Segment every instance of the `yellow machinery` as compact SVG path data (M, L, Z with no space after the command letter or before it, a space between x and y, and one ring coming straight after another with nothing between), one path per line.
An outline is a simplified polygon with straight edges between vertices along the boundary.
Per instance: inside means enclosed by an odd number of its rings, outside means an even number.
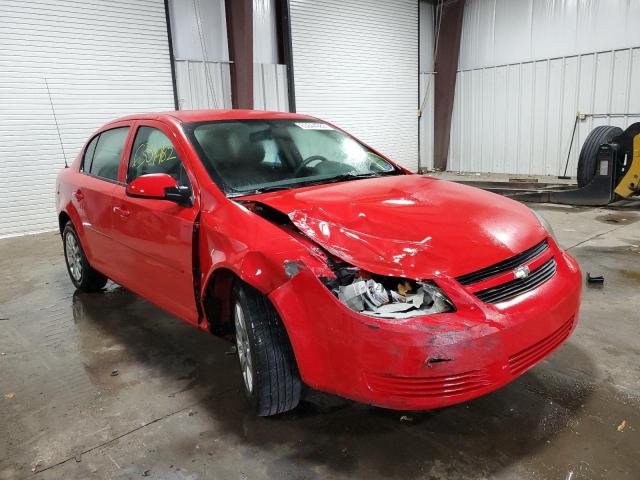
M600 206L605 205L622 198L629 198L640 193L640 122L631 125L624 131L618 127L608 126L599 126L590 132L583 145L579 156L577 178L578 188L559 190L547 190L513 195L514 198L531 201L539 201L564 204Z
M598 126L589 133L581 149L578 162L577 180L578 188L563 186L556 184L507 184L500 182L484 182L483 186L475 182L460 182L471 184L522 201L555 203L572 205L603 206L620 199L627 199L640 194L640 122L631 125L625 130L612 126Z
M636 132L631 141L630 160L630 164L628 169L616 187L614 191L619 197L627 198L640 192L640 132ZM635 125L639 125L634 123L627 131Z

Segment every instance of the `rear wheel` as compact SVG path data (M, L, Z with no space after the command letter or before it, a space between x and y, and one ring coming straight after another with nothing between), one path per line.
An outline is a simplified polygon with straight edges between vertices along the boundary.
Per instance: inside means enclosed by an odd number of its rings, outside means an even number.
M596 174L597 162L597 155L599 147L603 144L608 143L615 137L619 135L623 132L621 128L612 126L598 126L590 132L585 141L580 152L578 163L577 179L578 187L582 187L589 184Z
M293 352L286 332L275 309L266 297L255 289L245 284L238 283L234 286L232 312L235 326L237 351L240 362L245 392L255 413L260 416L269 416L289 411L297 406L300 399L302 386Z
M99 291L105 286L108 279L91 267L85 255L73 224L69 220L63 230L63 245L67 269L71 280L77 289L86 292L95 292Z

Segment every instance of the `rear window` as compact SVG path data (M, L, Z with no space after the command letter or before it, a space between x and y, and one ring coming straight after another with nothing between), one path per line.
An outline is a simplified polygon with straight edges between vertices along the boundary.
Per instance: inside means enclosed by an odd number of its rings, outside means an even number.
M94 148L93 156L89 170L89 173L98 177L110 180L117 180L121 155L129 132L129 127L121 127L102 132L97 139L97 143Z

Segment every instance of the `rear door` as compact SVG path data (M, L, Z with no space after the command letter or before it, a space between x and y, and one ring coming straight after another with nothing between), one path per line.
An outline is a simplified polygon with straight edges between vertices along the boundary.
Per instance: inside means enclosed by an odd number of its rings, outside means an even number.
M118 185L118 172L130 128L129 125L123 124L103 131L92 138L84 152L81 168L81 175L77 175L77 181L72 192L72 201L81 219L84 236L82 240L85 251L92 266L109 277L115 272L115 266L111 255L113 248L112 214L111 210L114 192Z
M117 246L123 285L172 313L192 323L196 323L198 317L194 290L192 241L195 221L199 211L197 194L193 194L193 206L183 206L167 200L136 198L126 196L124 184L114 191L113 216L113 233ZM183 162L187 151L177 140L168 126L158 121L139 121L135 128L132 146L128 154L125 185L141 175L156 173L166 173L174 177L180 185L191 187L192 191L196 191L194 177L189 174Z

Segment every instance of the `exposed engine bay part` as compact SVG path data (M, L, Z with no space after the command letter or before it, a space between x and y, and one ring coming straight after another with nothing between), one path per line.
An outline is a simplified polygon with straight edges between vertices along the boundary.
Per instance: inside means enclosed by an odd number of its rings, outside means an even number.
M360 313L374 317L394 319L406 319L414 317L446 312L454 310L453 304L447 297L432 281L418 281L373 275L362 271L356 271L348 281L343 283L338 279L320 278L323 282L343 304ZM354 267L341 267L337 271L347 268L352 271ZM342 272L342 278L349 277Z
M240 200L236 202L239 204L268 221L276 225L293 225L291 221L287 215L272 207L260 202L248 200Z

